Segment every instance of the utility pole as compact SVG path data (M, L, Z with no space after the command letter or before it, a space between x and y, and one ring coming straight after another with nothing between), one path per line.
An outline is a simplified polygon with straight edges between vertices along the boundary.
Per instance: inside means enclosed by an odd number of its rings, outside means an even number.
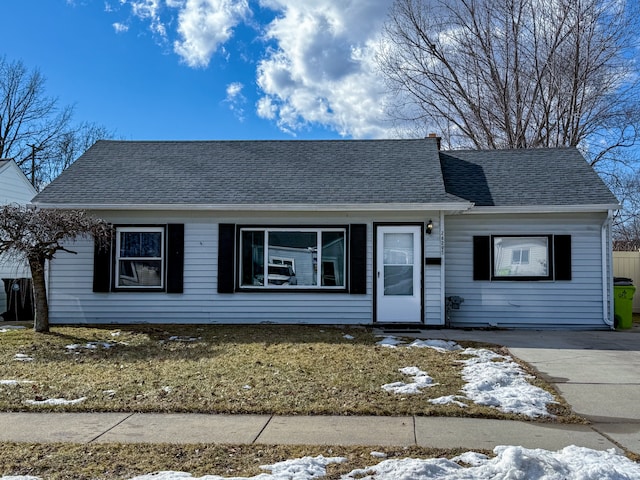
M31 183L34 188L35 188L36 184L35 170L35 155L36 151L39 151L43 149L33 144L26 145L32 149L31 156Z

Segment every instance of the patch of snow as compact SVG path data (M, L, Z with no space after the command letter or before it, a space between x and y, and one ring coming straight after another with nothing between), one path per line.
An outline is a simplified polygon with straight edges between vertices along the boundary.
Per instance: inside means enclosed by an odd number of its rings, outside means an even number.
M33 361L33 358L25 354L17 353L19 354L15 354L14 359L15 361L19 361L28 362Z
M466 349L463 354L472 356L472 358L460 362L465 365L462 371L462 378L466 383L462 390L466 396L477 404L495 407L503 412L521 414L531 417L550 416L546 406L550 403L556 403L553 396L548 392L529 383L527 379L532 377L524 372L520 366L508 356L504 356L485 349Z
M308 480L325 477L326 473L326 466L332 464L345 462L347 459L343 457L325 457L321 455L315 457L305 457L298 459L288 460L270 465L266 465L260 466L261 469L271 471L271 474L262 474L252 477L223 477L212 475L206 475L202 477L194 477L190 474L185 472L175 472L167 471L134 477L132 480L244 480L287 480L291 479L302 480Z
M396 382L383 385L382 388L387 391L398 394L417 394L422 393L421 389L437 385L433 383L433 379L428 374L417 367L413 366L414 367L405 367L399 370L402 374L413 376L413 383Z
M88 397L82 397L73 400L69 400L62 398L55 398L43 400L26 400L25 403L32 405L49 405L53 406L60 405L68 405L80 403L86 400Z
M383 452L372 451L371 453L370 451L370 455L375 458L387 458L387 454Z
M343 476L342 479L379 480L403 479L410 480L482 480L490 478L499 479L576 480L630 480L640 478L640 465L613 451L598 451L576 446L570 446L556 452L539 449L527 449L516 446L500 446L493 450L497 457L490 459L480 455L467 453L451 460L443 459L416 459L386 460L374 466L353 471ZM472 465L469 467L463 467L457 461Z
M81 349L83 348L89 350L95 350L99 347L106 349L112 348L115 344L108 342L89 342L83 345L79 344L74 344L66 345L65 348L70 351Z
M385 347L394 348L405 343L404 340L396 338L397 337L392 336L388 336L386 337L385 337L380 341L375 344Z
M246 390L249 390L253 388L249 385L244 385L242 388Z
M489 460L489 456L475 452L466 452L462 454L451 459L454 462L458 463L462 463L473 466L477 466L481 465L485 463Z
M8 325L0 328L0 333L5 333L21 329L25 329L25 327L23 326L18 326Z
M468 398L463 396L457 395L450 395L446 396L439 397L432 399L428 399L429 403L436 405L442 405L453 404L463 408L467 407L467 405L456 399L464 399Z
M33 381L25 380L0 380L0 385L4 385L15 386L19 384L31 383L35 383Z
M353 336L349 334L346 334L342 337L348 340L354 340L355 336L354 338Z
M473 357L463 361L462 378L466 383L462 390L465 395L455 395L436 398L428 400L433 404L454 404L464 408L468 406L459 400L469 399L477 404L494 407L506 413L515 413L531 417L552 416L546 408L547 404L556 403L553 395L538 387L532 385L527 381L531 378L510 356L504 356L487 349L467 348L459 353ZM403 339L388 335L376 344L393 348L402 347L432 348L444 353L463 349L455 342L442 340L416 340L407 346ZM416 377L412 383L397 382L381 386L385 390L401 394L414 394L421 393L421 388L433 385L431 377L424 378ZM414 373L402 372L408 375L415 375Z
M168 341L187 342L194 342L198 341L202 339L202 337L196 337L176 336L173 336L169 337Z
M0 480L42 480L38 477L28 476L2 476L4 477L0 477Z
M438 340L439 339L431 340L424 340L416 339L415 341L408 345L408 347L425 348L431 348L437 351L442 352L462 350L462 347L454 341Z

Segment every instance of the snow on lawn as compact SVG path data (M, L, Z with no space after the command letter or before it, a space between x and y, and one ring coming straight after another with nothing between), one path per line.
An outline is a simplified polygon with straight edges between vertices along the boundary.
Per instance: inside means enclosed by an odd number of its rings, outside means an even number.
M422 393L421 389L433 386L439 384L433 383L433 379L428 374L417 367L413 366L414 367L406 367L398 370L403 374L413 376L413 383L396 382L383 385L382 388L387 391L398 394L415 394Z
M69 351L69 352L81 349L96 350L100 347L104 349L108 349L113 347L117 344L109 342L89 342L83 345L79 344L75 344L65 345L65 349Z
M339 478L343 480L482 480L490 479L565 480L631 480L640 478L640 465L613 451L600 451L574 446L570 446L555 452L539 449L528 449L517 446L499 446L494 449L494 459L471 451L450 460L443 458L419 459L412 458L384 460L377 464L363 469L355 469ZM320 479L326 476L326 466L330 464L343 463L346 458L317 456L284 461L260 467L272 473L263 473L253 477L225 477L210 475L195 477L185 472L170 471L158 472L135 477L129 480L305 480ZM35 477L6 477L0 480L40 480ZM374 459L383 456L372 453Z
M16 386L20 384L33 383L35 383L33 381L25 380L17 380L10 379L6 380L0 380L0 386L4 385L7 386Z
M14 355L14 360L17 361L28 362L33 361L33 358L25 354L18 353Z
M6 326L0 327L0 333L6 333L12 331L21 329L25 329L25 327L23 326L17 326L10 325Z
M526 415L530 417L551 416L545 407L550 403L556 403L552 394L538 387L532 385L527 381L531 378L511 357L498 354L490 350L468 348L459 353L472 357L463 361L462 378L466 383L462 390L463 395L452 395L427 400L433 404L453 404L462 408L467 407L463 400L470 400L477 404L493 407L503 412ZM392 348L404 347L413 348L431 348L443 353L463 350L456 342L441 340L416 340L408 345L401 339L394 337L386 337L377 344ZM400 394L421 393L424 387L433 385L430 377L429 382L421 383L420 377L414 377L414 382L410 384L398 382L381 386L385 390ZM403 371L410 376L417 374ZM425 371L419 374L427 376Z
M472 358L461 362L465 365L462 372L462 377L467 383L462 389L466 396L477 404L492 406L506 413L513 413L522 414L530 417L549 416L546 405L550 403L556 403L553 396L548 392L529 383L527 379L533 377L525 373L521 367L508 356L500 355L487 349L466 349L463 354L472 356Z
M39 406L42 405L52 406L63 405L68 405L80 403L86 400L88 397L81 397L77 399L69 400L62 398L54 398L42 400L25 400L26 404Z

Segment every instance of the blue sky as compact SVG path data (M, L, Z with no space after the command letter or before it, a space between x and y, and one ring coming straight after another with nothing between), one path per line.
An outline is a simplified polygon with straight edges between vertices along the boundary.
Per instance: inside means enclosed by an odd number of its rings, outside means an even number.
M21 60L29 69L38 68L46 78L47 94L58 97L61 105L75 104L74 120L93 122L114 130L119 139L265 139L380 138L393 136L393 131L383 112L385 89L375 69L375 50L391 0L90 0L0 0L0 18L4 19L0 34L0 53L10 61Z

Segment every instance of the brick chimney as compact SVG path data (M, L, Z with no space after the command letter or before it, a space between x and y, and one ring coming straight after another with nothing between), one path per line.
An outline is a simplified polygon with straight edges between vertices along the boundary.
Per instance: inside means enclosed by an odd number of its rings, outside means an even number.
M435 133L429 133L428 136L428 138L432 138L436 139L437 147L438 150L442 149L441 148L441 137L440 137Z

